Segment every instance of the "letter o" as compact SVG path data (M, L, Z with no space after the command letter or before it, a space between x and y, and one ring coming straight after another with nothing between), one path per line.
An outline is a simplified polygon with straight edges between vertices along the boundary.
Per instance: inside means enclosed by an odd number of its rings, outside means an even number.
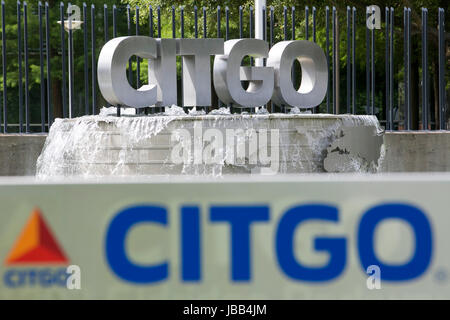
M426 271L431 261L432 253L432 235L430 223L424 213L417 208L410 205L393 203L395 204L386 204L373 207L364 214L359 224L358 237L358 247L359 255L363 269L366 270L369 265L376 265L380 267L382 280L391 281L401 281L410 280L419 276ZM410 224L415 234L415 251L413 257L406 263L402 265L390 265L381 261L376 257L374 247L374 235L376 227L381 221L387 219L400 219Z
M328 84L328 71L326 58L322 49L314 42L302 40L294 40L292 41L283 41L274 45L270 51L267 63L267 67L273 67L275 72L275 84L272 99L275 104L303 108L310 108L319 105L325 97ZM292 83L291 72L293 63L296 58L299 62L302 70L302 77L300 86L297 91Z

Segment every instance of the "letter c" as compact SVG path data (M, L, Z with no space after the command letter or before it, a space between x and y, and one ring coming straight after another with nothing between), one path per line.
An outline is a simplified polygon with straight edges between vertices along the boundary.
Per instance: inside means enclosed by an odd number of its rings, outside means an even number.
M130 85L126 76L126 69L129 59L134 55L147 59L153 59L157 58L157 43L155 39L144 36L129 36L115 38L107 42L103 47L99 55L97 72L99 88L104 98L111 104L116 106L121 105L137 108L147 107L156 104L157 100L157 85L145 85L136 90Z
M163 280L168 277L168 262L163 262L157 265L145 266L138 265L130 261L126 254L125 242L127 234L131 227L139 223L155 223L167 226L167 212L165 208L153 206L136 206L125 209L117 214L112 220L107 230L106 243L106 258L110 267L116 275L126 281L142 284L150 283Z

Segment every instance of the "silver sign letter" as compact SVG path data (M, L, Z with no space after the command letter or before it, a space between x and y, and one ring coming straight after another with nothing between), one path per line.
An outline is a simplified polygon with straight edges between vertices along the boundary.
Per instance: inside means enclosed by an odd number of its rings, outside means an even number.
M182 56L183 66L183 102L185 106L211 106L211 83L210 60L210 55L219 54L223 54L223 39L214 38L212 39L178 39L179 43L179 50L178 54Z
M270 99L272 95L274 83L274 72L272 67L241 67L242 59L246 56L251 56L257 58L263 58L268 56L268 45L265 41L258 39L237 39L224 42L224 54L216 56L214 62L214 74L213 72L215 90L219 98L225 103L232 103L237 107L254 107L266 104ZM241 85L241 81L251 81L246 91Z
M326 58L322 49L314 42L302 40L294 40L292 41L283 41L276 44L271 48L267 62L267 66L272 66L275 70L275 84L272 99L276 105L294 106L301 108L308 108L316 106L322 102L327 90L328 74ZM298 90L295 89L291 78L292 65L296 58L301 66L301 83Z
M129 58L134 55L138 56L145 59L152 59L157 57L157 51L156 40L152 38L143 36L130 36L128 37L121 37L115 38L106 43L101 50L98 62L98 82L100 90L104 98L111 104L116 106L121 105L138 108L146 107L153 105L157 102L157 87L154 85L145 85L137 90L131 87L126 76L126 68Z
M157 85L157 101L158 106L170 106L177 103L177 67L176 63L177 47L177 39L156 39L157 43L157 59L148 59L148 73L149 83L153 83Z

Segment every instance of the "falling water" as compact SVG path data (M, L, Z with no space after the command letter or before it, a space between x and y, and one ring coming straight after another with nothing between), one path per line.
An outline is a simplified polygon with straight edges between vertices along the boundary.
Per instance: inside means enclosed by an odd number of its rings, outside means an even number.
M210 175L262 173L269 167L276 168L272 173L300 173L332 171L336 172L343 171L374 172L380 155L382 130L375 116L335 115L302 113L294 111L290 114L269 114L262 108L255 114L231 114L229 108L224 107L213 111L206 115L204 111L192 110L187 114L180 107L172 106L163 113L150 115L123 114L122 118L115 116L115 108L103 108L99 115L81 117L73 119L56 119L51 128L42 152L37 161L37 177L41 179L72 176L87 177L142 175L146 176L159 175ZM210 129L214 129L225 137L227 130L235 130L234 147L245 149L245 157L230 158L230 149L225 138L214 152L216 161L209 163L195 161L195 153L194 146L200 146L200 152L204 153L209 144L202 136ZM183 143L180 129L187 130L192 147L181 164L173 161L174 148ZM255 149L250 146L252 141L266 141L267 155L277 151L279 156L270 158L278 163L252 162L253 152L261 152L261 144ZM352 139L351 135L357 136L358 147L352 147ZM332 163L326 159L331 155L335 157L345 155ZM377 146L374 153L365 149L368 145ZM349 142L350 146L341 145Z

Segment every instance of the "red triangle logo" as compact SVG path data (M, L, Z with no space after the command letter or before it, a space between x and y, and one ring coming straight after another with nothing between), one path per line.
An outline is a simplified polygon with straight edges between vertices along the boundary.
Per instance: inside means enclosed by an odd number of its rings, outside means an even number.
M45 221L40 210L36 207L32 212L28 221L22 232L9 254L5 262L7 265L16 264L67 264L68 260Z

